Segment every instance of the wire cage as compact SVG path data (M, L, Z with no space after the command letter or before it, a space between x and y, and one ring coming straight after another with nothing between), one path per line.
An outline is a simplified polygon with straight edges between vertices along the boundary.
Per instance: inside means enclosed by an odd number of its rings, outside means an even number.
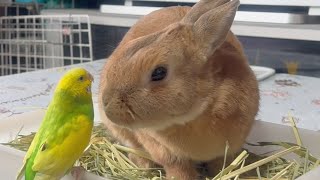
M16 16L0 17L0 76L32 71L40 69L44 69L93 61L91 40L91 28L88 15L37 15L33 16Z

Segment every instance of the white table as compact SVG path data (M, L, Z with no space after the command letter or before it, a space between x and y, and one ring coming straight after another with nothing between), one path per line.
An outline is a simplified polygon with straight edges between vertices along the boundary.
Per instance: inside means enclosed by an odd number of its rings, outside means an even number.
M320 130L320 79L302 76L297 76L285 74L276 74L271 77L260 82L260 89L261 97L260 112L256 119L279 124L286 123L287 119L285 118L290 111L297 122L298 127L318 131ZM53 91L57 82L68 67L64 67L62 68L58 68L13 75L0 77L0 120L13 115L28 112L47 107L48 104L51 99ZM94 62L73 66L80 66L84 67L94 75L93 92L93 96L95 107L97 107L97 101L98 87L100 75L105 60L99 60ZM283 85L277 80L292 80L291 85ZM95 109L95 118L99 118L97 108Z

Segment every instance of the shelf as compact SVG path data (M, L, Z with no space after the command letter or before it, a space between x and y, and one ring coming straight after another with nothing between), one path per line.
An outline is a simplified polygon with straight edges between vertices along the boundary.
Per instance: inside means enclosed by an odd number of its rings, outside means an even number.
M267 0L269 1L263 0L240 0L240 3L246 5L263 5L282 6L320 6L320 1L314 0ZM172 2L189 3L195 3L199 1L200 0L126 0L126 2L142 1L157 2Z
M267 23L261 23L245 22L235 21L231 28L232 31L237 35L242 36L257 37L261 37L281 39L301 40L314 41L320 41L320 24L289 24ZM45 15L64 14L89 14L91 24L104 25L110 26L129 27L135 24L137 20L141 17L143 13L139 12L134 14L122 13L102 13L97 10L91 10L74 9L70 10L44 10L40 13Z

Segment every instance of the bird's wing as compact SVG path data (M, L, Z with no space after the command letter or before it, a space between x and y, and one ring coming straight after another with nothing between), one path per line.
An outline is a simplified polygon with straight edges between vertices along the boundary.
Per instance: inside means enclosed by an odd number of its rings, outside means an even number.
M61 126L46 138L40 146L40 148L34 160L34 163L32 167L33 171L45 174L55 175L59 176L64 174L74 163L81 155L88 144L90 140L91 133L93 124L91 120L87 116L83 115L77 116L71 117L70 116L71 120L66 120L66 123Z
M26 167L26 164L27 160L28 160L35 149L37 144L39 140L39 136L37 132L36 134L33 141L32 142L25 156L23 161L23 165L19 171L17 176L16 179L17 180L21 180L24 175Z
M40 127L34 137L23 160L23 164L16 177L16 180L21 180L25 173L27 162L36 149L38 144L41 139L40 137L42 132L46 130L45 127L48 122L48 117L50 117L50 111L46 111L45 115L40 125ZM49 106L50 108L50 105Z

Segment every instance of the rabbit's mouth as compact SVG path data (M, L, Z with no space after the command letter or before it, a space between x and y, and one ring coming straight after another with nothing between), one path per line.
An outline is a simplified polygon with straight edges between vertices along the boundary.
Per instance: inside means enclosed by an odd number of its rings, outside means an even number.
M120 126L126 127L130 129L133 129L133 125L134 127L137 123L137 122L141 121L141 118L129 104L124 102L121 103L117 102L112 102L108 101L110 102L103 102L103 110L108 119L114 123Z

